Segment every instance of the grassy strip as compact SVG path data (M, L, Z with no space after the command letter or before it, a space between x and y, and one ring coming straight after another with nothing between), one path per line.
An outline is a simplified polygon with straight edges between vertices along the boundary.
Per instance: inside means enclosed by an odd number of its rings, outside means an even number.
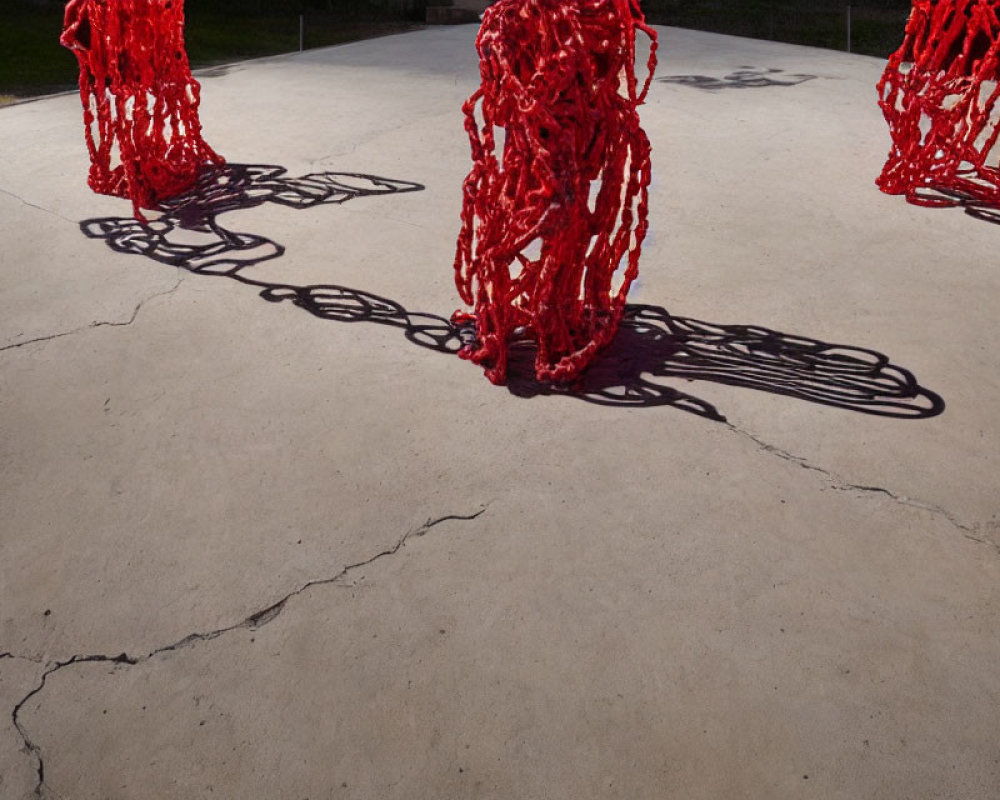
M700 0L644 0L643 6L653 23L843 50L846 46L846 0ZM62 7L58 5L13 5L0 24L0 98L23 97L75 88L77 63L71 54L57 44L62 24ZM192 2L187 9L186 43L192 66L197 67L298 50L299 44L299 16L267 16L210 12ZM885 57L900 44L909 7L909 0L874 0L869 4L852 7L852 52ZM413 23L402 21L361 22L314 13L306 15L305 44L307 48L331 45L414 28Z
M77 82L77 63L72 54L58 44L62 23L62 9L58 7L14 8L0 25L0 99L0 104L14 99L74 89ZM193 68L294 51L299 49L299 16L273 17L254 17L205 13L194 9L186 14L185 37L189 58ZM305 46L310 48L333 45L412 29L417 26L408 22L377 22L341 21L328 16L306 15Z
M648 19L653 23L838 50L847 50L847 7L851 4L851 52L887 58L901 43L910 5L909 0L884 0L878 3L856 5L844 0L814 0L794 2L787 0L703 0L699 2L681 2L677 0L647 0L642 4Z
M58 44L62 23L62 9L45 7L32 10L16 6L5 13L0 28L0 95L22 96L52 92L71 88L76 84L76 59Z

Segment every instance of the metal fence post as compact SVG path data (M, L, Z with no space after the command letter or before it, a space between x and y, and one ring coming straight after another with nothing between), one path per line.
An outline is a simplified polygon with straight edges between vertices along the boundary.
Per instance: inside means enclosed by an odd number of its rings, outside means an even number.
M304 48L304 14L299 14L299 52L303 52Z
M849 3L846 8L846 24L847 46L847 52L851 54L852 48L852 7Z

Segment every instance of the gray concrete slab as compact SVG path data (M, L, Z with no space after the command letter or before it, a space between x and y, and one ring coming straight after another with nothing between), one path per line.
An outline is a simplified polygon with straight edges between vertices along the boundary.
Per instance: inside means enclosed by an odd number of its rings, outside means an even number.
M46 668L44 664L14 657L6 653L0 655L0 697L5 713L5 718L0 729L0 796L14 800L23 800L35 796L35 788L38 783L36 766L33 762L30 739L25 739L25 731L20 727L18 718L20 709L39 685Z
M673 361L636 348L646 340L633 328L605 363L604 372L643 370L658 407L623 407L491 386L475 366L410 340L459 305L450 275L462 180L470 164L459 105L477 84L473 26L459 25L248 63L204 73L202 119L207 139L234 163L280 166L288 178L326 171L418 183L420 191L377 192L303 209L268 201L218 216L224 228L269 240L226 255L246 265L234 272L204 256L194 272L106 246L109 231L129 239L128 203L88 193L77 98L65 95L0 110L0 191L0 682L7 724L0 740L1 791L13 798L639 797L993 798L999 793L1000 513L997 484L1000 359L991 343L1000 280L992 258L998 229L955 210L924 210L882 195L872 185L889 145L872 88L882 66L877 59L662 28L661 66L642 119L654 145L652 227L632 300L720 329L738 356L735 366L703 334L675 332ZM780 373L753 346L796 348L803 337L839 345L846 360L878 352L945 401L943 414L919 416L928 399L901 402L899 419L811 402L803 396L838 387L801 367ZM390 300L381 320L344 322L374 296ZM173 230L169 241L202 244L198 234ZM840 391L859 389L861 379L841 376Z

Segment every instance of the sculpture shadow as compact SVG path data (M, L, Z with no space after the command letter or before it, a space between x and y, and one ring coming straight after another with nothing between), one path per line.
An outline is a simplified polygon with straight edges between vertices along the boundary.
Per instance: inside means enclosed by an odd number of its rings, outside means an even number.
M726 419L712 404L670 385L669 380L709 381L779 394L858 412L898 418L926 418L942 413L945 403L937 394L920 386L912 374L872 349L833 344L752 325L726 325L673 316L661 306L628 304L616 338L573 384L544 384L534 379L534 345L529 340L513 344L509 368L508 390L519 397L566 396L605 406L638 407L671 406L718 422ZM196 274L223 277L254 288L269 303L289 302L320 319L345 323L371 323L400 329L407 340L423 348L453 355L476 340L472 324L455 324L440 314L410 311L398 302L365 291L332 284L303 286L255 278L249 268L282 255L285 247L263 236L229 231L218 222L220 214L272 202L298 209L345 202L362 197L421 190L420 184L355 173L317 173L289 179L282 167L238 164L210 170L193 190L164 204L160 218L143 224L131 217L106 217L81 221L81 231L89 238L102 240L115 251L143 256Z
M358 198L424 190L422 184L357 173L335 172L317 172L294 178L285 176L285 168L272 165L227 164L205 170L193 188L161 204L159 216L151 215L147 222L114 217L91 219L80 224L88 238L103 239L114 251L139 255L193 272L225 274L283 256L286 247L270 239L256 234L232 231L221 225L218 218L226 213L272 203L300 210L323 205L338 205Z
M998 196L997 187L984 181L978 182L973 178L967 177L963 179L969 187L968 191L947 187L927 186L913 192L919 205L940 208L960 208L969 216L978 220L994 224L1000 224L1000 196ZM982 189L977 195L975 189Z
M914 375L874 349L836 344L796 334L789 334L756 325L714 323L672 315L661 306L628 304L616 338L592 363L574 386L545 385L533 379L534 347L527 343L517 348L509 383L511 391L519 395L578 394L595 403L607 405L640 406L671 405L713 420L726 421L717 409L701 399L666 384L667 380L707 381L793 397L810 402L872 415L901 418L928 418L942 413L946 405L940 395L919 385Z
M779 69L742 66L737 70L720 78L701 75L676 75L657 78L656 82L683 85L711 92L727 89L738 89L794 86L818 77L814 75L786 73Z

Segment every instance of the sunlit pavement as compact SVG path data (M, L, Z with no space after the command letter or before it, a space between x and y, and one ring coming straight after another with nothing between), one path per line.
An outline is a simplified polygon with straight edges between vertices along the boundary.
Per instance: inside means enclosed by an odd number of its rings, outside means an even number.
M131 222L128 202L89 193L79 99L69 94L0 109L0 705L0 797L24 798L630 798L955 798L985 800L999 796L1000 504L997 491L1000 403L998 228L959 210L915 208L873 186L890 143L873 88L883 65L876 58L662 28L659 70L641 117L655 149L650 229L623 334L581 387L556 392L522 379L498 388L453 353L459 339L445 322L460 304L451 275L462 183L471 161L459 106L478 84L473 26L438 28L203 72L202 122L206 139L237 167L241 190L143 228Z

